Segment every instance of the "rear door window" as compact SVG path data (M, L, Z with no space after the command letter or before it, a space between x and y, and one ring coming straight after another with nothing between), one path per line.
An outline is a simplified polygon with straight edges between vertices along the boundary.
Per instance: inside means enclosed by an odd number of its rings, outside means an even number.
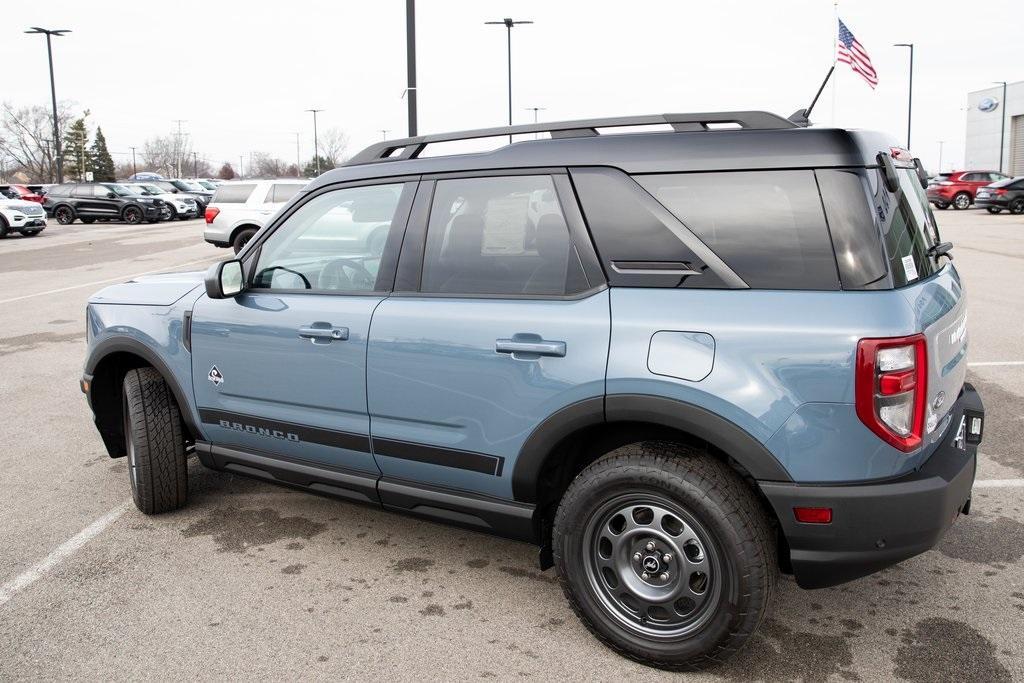
M229 203L245 203L255 188L255 184L235 184L229 185L225 184L218 187L211 203L216 203L220 204Z
M813 170L664 174L635 176L637 181L709 247L752 288L775 289L832 290L839 288L836 263Z

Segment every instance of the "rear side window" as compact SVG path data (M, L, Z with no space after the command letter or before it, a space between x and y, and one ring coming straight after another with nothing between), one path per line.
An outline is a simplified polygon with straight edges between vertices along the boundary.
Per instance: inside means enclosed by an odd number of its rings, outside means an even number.
M216 191L211 203L245 203L255 188L255 184L238 184L228 185L226 184L219 187Z
M822 169L816 172L833 244L843 289L874 289L887 288L887 265L885 261L879 232L874 220L863 176L863 171Z
M274 183L268 192L266 200L267 203L284 203L290 200L304 186L294 183Z
M439 180L436 185L427 232L420 291L433 293L510 295L562 295L584 291L588 285L570 235L550 176L538 175Z
M875 183L876 187L875 203L894 287L900 287L930 276L936 270L934 259L927 254L928 249L939 241L934 217L928 205L927 198L914 170L901 168L896 170L901 185L897 194L889 193L879 170Z
M835 259L813 171L760 171L666 174L637 176L636 180L704 242L752 288L777 289L832 290L839 288Z

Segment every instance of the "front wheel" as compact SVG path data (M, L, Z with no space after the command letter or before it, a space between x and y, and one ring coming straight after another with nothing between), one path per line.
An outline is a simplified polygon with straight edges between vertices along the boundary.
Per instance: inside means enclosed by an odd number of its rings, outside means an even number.
M961 210L968 209L971 203L971 198L969 194L965 192L956 194L953 200L954 209Z
M1024 198L1018 198L1013 201L1009 206L1009 211L1013 214L1017 215L1024 214Z
M1002 210L1001 208L995 207L987 207L987 211L991 214L999 214Z
M73 210L67 206L59 206L54 212L54 216L60 225L69 225L74 222L75 218Z
M699 670L715 664L737 652L761 623L777 578L775 543L764 512L748 486L725 465L703 452L664 442L647 442L624 447L598 459L575 478L559 505L553 529L553 550L562 588L576 614L598 639L620 654L647 665L672 670Z
M142 210L134 206L130 206L124 210L123 217L124 222L130 225L136 225L142 222L143 218L143 214Z
M123 421L130 482L133 500L138 509L146 514L157 514L184 507L187 494L187 474L184 432L177 403L167 384L158 371L150 367L129 370L123 382Z

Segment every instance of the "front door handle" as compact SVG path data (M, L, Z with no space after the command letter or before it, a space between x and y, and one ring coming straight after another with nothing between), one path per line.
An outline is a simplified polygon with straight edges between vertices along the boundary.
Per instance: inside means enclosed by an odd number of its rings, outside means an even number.
M541 356L564 357L566 353L566 343L562 341L550 341L541 339L538 335L517 334L513 338L497 339L495 346L496 353L511 353L514 359L527 360Z
M299 328L298 333L299 337L310 339L313 344L328 344L334 341L346 341L349 337L349 329L346 327L333 327L330 323L316 322L309 326Z

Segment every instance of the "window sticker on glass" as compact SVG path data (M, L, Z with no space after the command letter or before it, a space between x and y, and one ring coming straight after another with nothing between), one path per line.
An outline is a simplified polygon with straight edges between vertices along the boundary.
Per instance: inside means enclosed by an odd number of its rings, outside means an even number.
M918 274L913 254L902 257L901 259L904 272L905 278L908 283L918 279Z

